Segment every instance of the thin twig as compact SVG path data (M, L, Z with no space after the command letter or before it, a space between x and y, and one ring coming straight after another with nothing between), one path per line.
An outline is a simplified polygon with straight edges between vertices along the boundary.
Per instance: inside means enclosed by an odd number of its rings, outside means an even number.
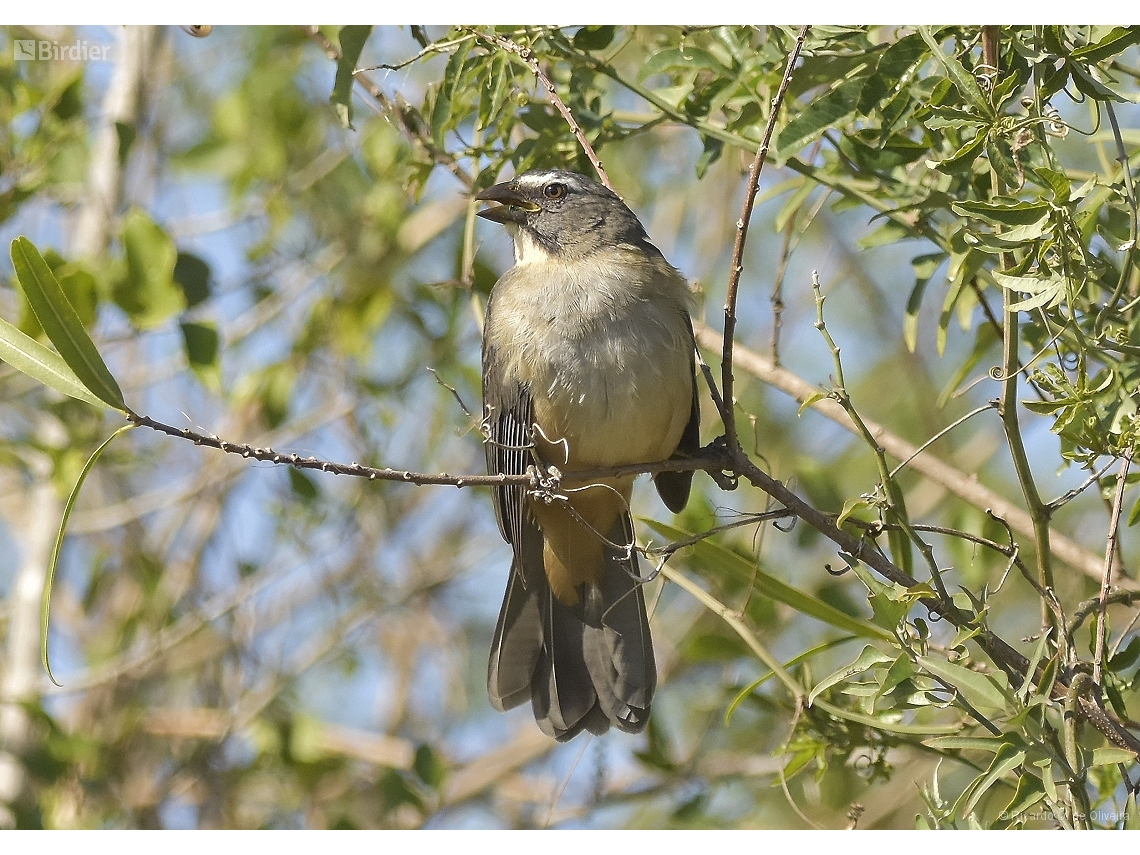
M741 527L758 524L771 520L789 518L795 515L789 511L783 508L749 515L744 518L712 528L682 540L674 542L662 547L648 547L640 551L648 557L662 557L666 560L681 549L695 544L709 537L719 533Z
M447 383L441 378L436 370L429 366L427 369L434 377L439 385L451 392L452 395L465 414L470 419L474 419L473 415L462 399L455 387Z
M1093 681L1099 690L1102 685L1103 667L1107 629L1107 612L1109 591L1114 554L1119 531L1119 525L1128 472L1132 459L1134 449L1129 447L1124 454L1117 480L1117 487L1110 517L1105 559L1098 608L1098 618L1093 665Z
M971 418L995 407L991 402L968 413L955 421L937 433L916 449L914 453L897 465L889 474L892 479L908 464L916 457L934 443Z
M555 85L542 69L532 50L522 46L510 39L496 34L470 30L475 36L517 56L522 60L546 89L550 101L563 117L594 168L602 184L613 192L614 188L601 162L572 113L557 93Z
M1102 597L1098 594L1098 596L1090 598L1080 603L1075 610L1066 630L1067 635L1072 636L1089 616L1098 612L1102 601ZM1132 606L1140 601L1140 591L1126 591L1117 589L1109 592L1103 597L1103 601L1108 605L1117 605Z
M1058 509L1078 496L1094 483L1099 482L1100 478L1110 469L1115 461L1111 461L1102 468L1089 476L1084 483L1075 488L1071 489L1061 496L1047 503L1046 507L1052 512Z
M743 269L743 257L749 224L759 186L759 178L767 156L770 142L786 92L791 80L795 64L806 39L809 27L805 25L800 28L797 39L790 55L779 87L771 105L771 111L760 146L757 150L749 174L748 184L740 217L735 225L737 230L730 270L724 312L725 317L722 356L722 372L721 387L723 399L722 417L724 422L726 440L730 448L740 449L735 420L732 365L734 336L736 324L736 307L740 277Z

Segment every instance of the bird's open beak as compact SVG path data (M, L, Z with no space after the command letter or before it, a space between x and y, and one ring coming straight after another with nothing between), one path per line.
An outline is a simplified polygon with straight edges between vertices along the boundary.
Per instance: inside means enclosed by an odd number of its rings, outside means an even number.
M479 211L478 216L494 222L520 224L524 222L526 213L540 210L539 206L521 196L510 182L493 185L475 196L474 200L499 203L498 205Z

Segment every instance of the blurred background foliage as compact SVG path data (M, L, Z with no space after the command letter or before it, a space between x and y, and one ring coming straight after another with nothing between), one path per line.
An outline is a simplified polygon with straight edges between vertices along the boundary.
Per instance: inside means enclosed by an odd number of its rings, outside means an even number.
M137 429L112 445L88 479L71 522L53 595L53 687L38 664L39 596L65 498L89 454L121 422L0 366L0 822L19 827L842 827L1134 825L1137 758L1073 714L1053 682L1095 669L1111 714L1135 730L1140 639L1135 630L1136 489L1126 489L1101 651L1095 612L1120 465L1134 446L1139 331L1135 170L1140 157L1137 27L1024 27L991 32L995 63L978 28L812 28L781 111L744 261L737 341L770 367L737 369L736 404L745 450L819 509L849 521L940 528L923 536L954 600L1042 668L1033 684L1013 685L969 638L860 566L838 575L846 560L808 524L739 526L677 553L647 592L662 679L648 732L554 743L537 732L527 708L496 715L485 700L485 658L510 559L484 492L356 480L256 463ZM239 442L338 461L453 474L481 472L479 401L479 323L490 286L511 261L507 236L475 220L471 193L529 167L593 168L529 63L537 62L659 247L693 282L699 336L712 366L745 179L797 32L786 27L593 27L505 29L421 27L215 28L203 39L175 28L5 28L0 37L0 238L26 235L40 249L137 413ZM1008 533L986 501L915 465L883 479L873 448L772 384L777 365L823 393L835 386L837 365L817 325L813 270L826 297L825 327L841 350L847 391L858 414L935 456L1039 524ZM659 545L769 508L767 496L748 485L726 493L701 474L693 501L671 521L648 489L635 497L644 539ZM25 39L111 46L109 61L18 59ZM42 332L9 268L0 272L0 314L33 338ZM997 415L1008 332L1021 363L1018 422ZM923 580L930 577L916 531L890 540L891 560ZM773 679L758 650L786 664L788 680ZM722 431L706 398L703 441ZM1042 580L1054 591L1043 630Z

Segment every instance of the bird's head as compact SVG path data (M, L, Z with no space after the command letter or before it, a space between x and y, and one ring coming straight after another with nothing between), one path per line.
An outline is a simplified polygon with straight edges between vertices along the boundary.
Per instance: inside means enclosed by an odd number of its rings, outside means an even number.
M478 213L479 217L504 224L515 240L517 260L521 263L531 250L562 258L584 257L599 250L621 246L645 247L648 243L645 231L637 218L616 194L601 184L577 173L559 170L534 170L520 174L510 181L495 185L474 196L477 201L499 203Z

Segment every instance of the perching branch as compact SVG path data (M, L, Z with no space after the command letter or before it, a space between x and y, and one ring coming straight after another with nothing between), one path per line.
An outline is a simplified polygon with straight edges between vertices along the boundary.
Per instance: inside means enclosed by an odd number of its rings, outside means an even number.
M538 478L550 478L556 490L562 474L552 466L542 473L510 475L503 473L496 475L451 475L447 473L425 473L388 468L374 468L357 463L345 464L322 460L311 456L303 457L295 453L285 454L272 449L231 442L215 435L167 425L144 415L133 414L128 418L133 424L231 454L270 463L343 475L366 478L371 481L392 481L422 485L444 485L457 487L498 486L505 484L535 484ZM587 480L671 471L722 471L728 462L715 445L703 450L701 455L688 458L573 471L575 479Z

